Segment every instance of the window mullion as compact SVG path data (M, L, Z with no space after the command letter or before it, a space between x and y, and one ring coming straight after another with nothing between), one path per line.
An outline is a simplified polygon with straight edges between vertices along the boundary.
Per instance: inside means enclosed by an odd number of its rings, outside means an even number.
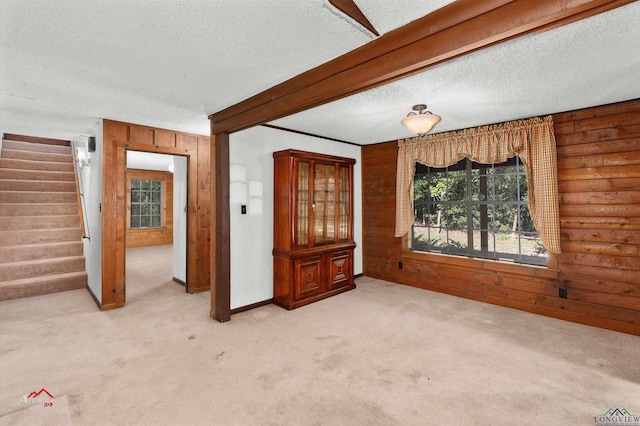
M471 160L466 159L467 197L466 196L467 216L467 253L471 256L473 253L473 227L472 198L473 185L472 184L472 167Z

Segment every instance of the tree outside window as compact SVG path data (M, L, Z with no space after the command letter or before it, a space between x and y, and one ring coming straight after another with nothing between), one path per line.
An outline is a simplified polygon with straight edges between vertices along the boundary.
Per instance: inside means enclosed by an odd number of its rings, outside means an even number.
M131 179L131 206L130 229L151 228L160 228L163 226L162 221L162 206L163 180L141 179Z
M432 168L417 163L414 181L414 207L415 219L412 232L412 250L432 252L508 261L537 265L546 265L546 252L533 225L527 205L527 186L525 169L517 156L499 164L479 164L466 159L446 168Z

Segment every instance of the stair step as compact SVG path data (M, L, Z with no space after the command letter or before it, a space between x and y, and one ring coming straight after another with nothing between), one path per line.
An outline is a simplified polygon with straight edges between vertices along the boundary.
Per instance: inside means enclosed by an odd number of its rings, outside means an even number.
M51 162L41 161L36 161L16 159L6 158L0 158L0 168L34 170L51 171L74 172L74 167L72 163Z
M61 154L71 154L71 148L70 146L31 142L19 141L8 139L3 141L3 149L9 149L27 151L43 152Z
M87 284L76 189L76 180L71 147L64 141L55 141L11 134L2 144L0 163L0 300L7 300L68 290L84 288Z
M71 203L77 201L77 194L74 192L46 192L24 191L0 191L0 203Z
M0 179L0 191L33 191L56 192L76 192L76 186L74 181L62 181L64 182L56 181L31 180Z
M18 134L8 133L4 133L4 140L28 142L45 144L58 145L69 146L70 142L69 140L57 139L46 137L33 136Z
M15 203L13 204L0 204L0 216L34 216L65 215L79 215L79 209L77 203Z
M83 255L83 243L80 241L70 241L66 242L60 242L37 244L13 246L0 246L0 263L5 263L16 262L40 259L47 259L55 257L62 257L79 256Z
M55 162L68 163L73 164L73 158L71 154L63 154L43 152L29 151L8 149L3 146L2 149L2 157L5 158L17 159L34 161Z
M0 168L0 179L24 180L35 181L54 181L75 182L75 176L73 172L33 170Z
M85 288L87 285L87 273L83 271L81 272L75 272L53 275L0 282L0 301L16 299L53 293L58 292Z
M74 215L40 216L4 216L0 221L0 231L9 231L45 229L68 228L80 227L80 219L78 214Z
M17 280L42 276L54 275L73 272L80 272L85 270L85 260L84 256L70 256L66 257L61 257L31 260L25 261L5 263L0 263L0 281L8 281Z
M35 244L51 242L76 241L81 241L81 231L79 227L75 227L73 228L43 229L21 230L0 231L0 246L11 246L27 244Z

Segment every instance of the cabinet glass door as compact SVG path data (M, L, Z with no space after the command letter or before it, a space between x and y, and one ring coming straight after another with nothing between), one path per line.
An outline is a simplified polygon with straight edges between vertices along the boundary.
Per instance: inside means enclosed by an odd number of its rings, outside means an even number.
M348 240L350 236L349 229L350 201L351 197L350 192L350 181L349 168L342 166L339 169L339 207L338 230L338 240Z
M314 212L314 240L315 244L321 244L335 241L335 187L335 166L322 164L314 164L314 200L313 204Z
M309 190L310 178L309 174L310 168L308 162L299 161L297 165L298 174L297 179L297 224L296 241L297 245L309 245L309 206L310 202L309 195Z

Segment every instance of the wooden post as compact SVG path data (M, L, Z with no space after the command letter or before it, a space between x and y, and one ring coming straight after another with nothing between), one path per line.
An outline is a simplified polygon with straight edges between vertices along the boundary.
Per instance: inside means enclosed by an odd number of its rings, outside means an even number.
M220 322L230 321L230 217L229 194L229 133L221 133L211 136L211 166L213 170L211 186L212 195L211 200L211 248L211 282L210 286L211 296L211 317Z

